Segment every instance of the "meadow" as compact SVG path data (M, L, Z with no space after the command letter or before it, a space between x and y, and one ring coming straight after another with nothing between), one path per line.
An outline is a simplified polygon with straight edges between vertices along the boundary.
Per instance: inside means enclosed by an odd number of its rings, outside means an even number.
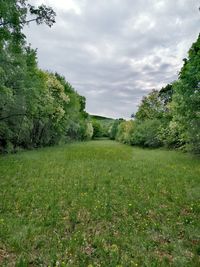
M11 155L0 156L0 187L1 199L0 206L1 210L0 225L0 266L31 266L93 267L102 266L122 267L137 266L199 266L200 246L200 200L200 159L196 156L175 151L142 149L120 144L114 141L104 140L74 143L61 146L45 148Z

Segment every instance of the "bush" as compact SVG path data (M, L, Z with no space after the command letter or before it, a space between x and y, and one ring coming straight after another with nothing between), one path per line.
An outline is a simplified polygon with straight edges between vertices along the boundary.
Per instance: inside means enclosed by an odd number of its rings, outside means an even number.
M197 119L192 121L189 129L188 130L188 142L187 149L192 152L196 154L200 154L200 119Z
M93 136L93 131L94 133L93 127L91 122L87 122L86 124L85 135L84 136L86 140L90 140Z
M103 129L101 125L98 121L94 120L92 121L93 133L93 138L96 138L104 136L103 135Z
M153 119L155 120L146 120L142 122L136 122L134 128L134 129L131 140L131 144L135 145L139 145L145 147L158 147L162 145L162 142L159 136L159 134L161 123L158 119Z
M117 119L117 121L116 119L110 128L109 131L109 136L111 140L115 140L117 135L118 129L118 127L120 124L121 123L125 120L122 119Z
M131 144L132 136L134 129L134 122L132 121L125 121L119 124L117 129L116 140L117 140L123 143L130 144Z
M183 148L185 145L185 139L184 132L180 124L177 122L173 120L166 125L161 127L160 128L159 136L165 146L171 148Z

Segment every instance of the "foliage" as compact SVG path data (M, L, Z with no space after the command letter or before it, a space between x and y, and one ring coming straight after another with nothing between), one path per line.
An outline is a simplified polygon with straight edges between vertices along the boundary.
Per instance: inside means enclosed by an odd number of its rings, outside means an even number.
M100 132L97 137L109 137L109 130L114 121L114 119L101 116L95 115L90 115L91 120L94 121L94 126L97 122L98 127L97 125L98 129L99 127ZM96 135L95 133L94 136Z
M120 124L121 123L125 120L122 119L118 119L114 121L114 122L110 127L109 132L109 136L111 140L115 140L117 135L118 129L118 127Z
M12 75L5 75L6 79L1 84L2 95L1 93L2 100L0 106L0 139L1 149L4 150L11 143L14 149L18 147L29 148L56 144L61 140L67 140L71 139L82 140L89 134L86 134L88 121L85 111L85 105L84 98L78 95L69 83L67 83L63 77L39 70L37 67L35 51L28 48L21 55L21 60L16 76ZM6 70L6 66L1 65L4 72ZM19 72L21 70L21 76Z
M188 141L187 148L188 150L199 154L200 152L200 119L194 119L196 120L191 120L190 125L190 127L187 132L188 136L187 135Z
M134 131L134 123L131 119L130 121L124 121L119 124L117 129L116 140L122 142L122 143L131 144L132 142L132 135Z
M103 128L100 122L96 120L93 119L92 121L93 131L93 138L96 138L103 137Z
M2 1L0 4L0 100L0 151L10 152L16 151L20 148L31 148L57 144L62 141L73 140L82 140L90 138L92 130L89 121L88 115L85 111L85 98L79 95L65 79L57 73L56 74L45 72L39 69L37 65L37 56L36 51L26 44L25 37L22 33L22 29L25 24L35 20L37 24L45 23L51 27L55 21L55 12L50 8L43 5L38 7L31 6L25 1L11 1ZM27 17L30 17L30 14L34 16L27 21Z
M93 123L89 121L89 122L86 123L86 126L84 139L88 140L92 139L94 131L94 129L92 124Z
M144 96L140 104L137 112L135 116L136 119L140 121L143 121L147 119L153 119L157 118L158 119L162 118L164 110L164 106L162 101L160 97L159 96L159 91L155 90L154 90L151 92L146 96Z
M46 23L50 28L55 22L55 18L56 14L51 7L46 7L48 6L43 5L36 7L29 4L27 0L7 0L9 1L2 0L0 3L0 36L1 44L7 41L11 40L18 43L23 42L23 39L25 39L25 35L21 32L25 24L29 24L30 22L34 21L38 24Z
M147 96L143 97L136 114L131 116L135 119L134 128L132 134L128 139L131 140L131 144L146 146L151 147L156 147L164 145L168 147L178 148L196 153L200 153L200 73L200 35L189 51L188 59L184 59L184 64L179 74L178 80L164 87L159 91L155 90L151 91ZM125 135L127 130L122 126L118 128L119 133L115 133L112 138ZM116 138L120 141L124 142L124 137L120 138Z
M179 75L179 79L174 85L174 92L171 107L173 115L173 121L177 123L181 129L184 137L184 142L192 151L200 153L200 140L199 138L200 126L199 122L200 118L200 35L195 43L194 43L189 51L189 58L184 60L184 65L181 70Z
M160 99L163 102L165 109L166 107L165 111L167 111L168 104L172 101L173 91L173 84L167 84L165 87L161 88L161 89L158 94L158 95Z
M153 120L146 120L143 122L136 122L135 125L133 133L131 139L131 144L135 145L139 145L145 147L154 147L152 148L158 147L162 145L162 141L160 139L159 133L161 125L160 120L156 119L151 119Z

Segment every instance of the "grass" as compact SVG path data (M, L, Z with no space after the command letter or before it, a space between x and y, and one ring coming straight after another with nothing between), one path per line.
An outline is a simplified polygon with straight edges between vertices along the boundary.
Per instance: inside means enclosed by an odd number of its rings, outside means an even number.
M59 147L48 148L0 157L0 189L1 195L0 240L0 266L32 266L82 266L86 267L105 266L121 267L136 266L199 266L200 242L199 214L200 210L200 160L190 155L173 151L153 150L134 148L111 141L102 140L83 143L77 143Z

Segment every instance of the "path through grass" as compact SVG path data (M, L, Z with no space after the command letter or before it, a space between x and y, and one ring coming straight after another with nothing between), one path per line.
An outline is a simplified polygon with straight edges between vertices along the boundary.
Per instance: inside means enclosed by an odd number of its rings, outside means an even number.
M199 219L200 205L199 201L200 189L200 160L190 155L172 151L150 150L129 147L115 142L102 140L84 143L78 143L57 147L19 153L19 154L0 157L0 189L1 195L0 240L0 265L7 266L67 266L94 266L124 266L198 266L200 251L200 236Z

